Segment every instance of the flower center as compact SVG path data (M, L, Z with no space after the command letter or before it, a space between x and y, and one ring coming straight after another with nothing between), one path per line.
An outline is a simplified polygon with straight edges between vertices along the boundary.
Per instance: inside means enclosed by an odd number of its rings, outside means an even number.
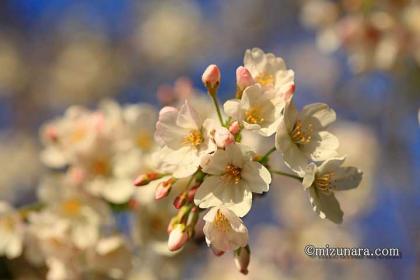
M240 182L241 178L241 168L235 166L231 164L228 164L225 168L225 177L227 177L227 179L232 181L235 183L233 184L238 184Z
M230 229L230 224L227 218L222 214L220 210L217 210L217 212L214 219L214 223L216 227L219 231L226 232Z
M87 127L82 126L78 127L75 130L74 129L70 135L70 144L76 144L82 141L87 137L88 133L88 132L86 128Z
M15 222L11 215L6 215L0 218L0 227L6 230L7 231L12 232L14 230L15 226Z
M263 73L255 78L256 82L261 84L263 86L273 86L274 84L274 76L270 74Z
M151 149L153 145L153 141L151 136L149 133L145 132L140 132L137 137L136 142L137 146L142 150L146 151Z
M200 131L196 129L192 130L191 130L189 134L184 138L184 144L188 144L194 147L196 147L200 145L203 141L204 140Z
M315 188L316 188L328 194L332 193L332 189L331 180L333 175L332 171L331 173L326 173L322 175L318 176L316 176L314 183Z
M297 120L292 131L290 135L294 143L299 144L307 144L311 141L312 137L312 131L313 133L312 125L310 124L304 128L301 121Z
M61 206L61 208L64 214L64 215L69 216L73 216L71 217L77 216L80 212L82 206L81 202L77 199L67 199Z
M111 171L111 167L109 162L107 159L103 158L95 159L91 166L91 170L93 174L101 176L105 176L109 175Z
M261 124L264 120L265 119L261 116L261 112L259 108L252 107L254 108L250 108L245 114L245 121L251 124Z

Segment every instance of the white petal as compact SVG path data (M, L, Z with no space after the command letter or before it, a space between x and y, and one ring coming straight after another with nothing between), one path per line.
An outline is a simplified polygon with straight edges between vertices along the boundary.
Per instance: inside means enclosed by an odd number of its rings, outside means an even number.
M354 167L341 167L335 171L332 182L334 189L339 190L348 190L354 188L356 188L360 183L361 182L363 173L358 169Z
M315 175L317 170L317 167L315 163L310 163L306 168L305 170L305 174L303 178L302 184L305 188L306 189L312 186L313 183L315 179Z
M132 185L131 181L127 179L122 179L114 178L116 179L111 179L107 180L103 186L102 194L105 199L113 203L118 203L116 204L127 202L134 193L135 189Z
M156 129L155 136L156 140L161 146L166 145L172 149L177 149L182 146L184 137L188 134L188 130L179 127L176 123L177 118L178 114L178 110L173 107L165 107L160 110L159 116L159 120L156 125Z
M221 194L226 187L224 183L219 176L206 176L203 182L197 191L193 202L201 208L207 208L215 206L218 206L222 204L221 198Z
M203 161L201 165L203 170L203 172L213 175L220 175L224 173L225 172L225 168L229 163L229 154L224 150L219 149L212 155L207 156Z
M345 157L340 157L336 158L332 158L328 159L321 164L318 168L318 173L323 174L331 172L335 172L341 166L345 160Z
M6 249L6 256L9 258L15 258L21 255L23 250L22 237L17 233L14 234L16 235L9 239Z
M60 168L65 166L68 162L68 160L64 153L59 149L55 147L48 147L42 151L41 152L40 156L42 163L43 163L49 167L56 168Z
M254 161L250 161L245 164L242 170L242 174L241 175L243 180L245 180L248 187L252 192L259 193L267 192L269 189L269 185L271 182L271 175L269 171L263 165L259 163Z
M320 131L318 134L314 135L310 143L303 145L302 149L304 153L310 155L311 159L315 161L323 161L337 156L337 149L339 145L339 142L336 136L329 132L325 131Z
M304 176L304 171L308 163L308 160L303 152L298 148L296 144L293 143L290 137L285 128L285 123L281 122L277 131L275 140L276 148L283 156L283 159L286 165L302 177Z
M227 116L229 116L236 120L242 120L242 116L240 108L240 101L236 99L232 99L234 100L229 100L224 103L224 110Z
M308 121L316 125L316 129L324 128L336 120L336 115L335 111L326 104L322 103L314 103L305 106L302 111L301 114L304 122Z
M164 160L171 165L174 165L173 176L176 178L184 178L189 176L193 174L198 169L200 162L200 157L195 149L188 146L185 146L180 149L171 151L169 151Z
M312 187L308 189L310 197L310 201L314 211L323 219L327 218L328 219L337 224L342 223L343 217L343 213L338 202L333 193L327 195L321 191L319 191Z
M297 119L298 115L298 113L293 101L291 100L290 102L286 104L284 111L284 121L286 129L287 132L291 132L293 129Z
M178 115L176 120L176 124L181 127L187 129L200 129L202 124L202 122L199 115L189 103L186 99L184 104L181 108Z

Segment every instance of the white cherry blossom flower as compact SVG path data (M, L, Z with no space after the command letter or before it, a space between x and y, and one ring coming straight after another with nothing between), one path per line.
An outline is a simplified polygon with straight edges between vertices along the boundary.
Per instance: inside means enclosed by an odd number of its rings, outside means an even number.
M264 136L270 136L275 133L277 127L280 121L281 113L284 107L284 102L277 100L264 92L264 88L257 84L247 87L244 91L240 100L237 99L229 100L224 104L224 109L227 115L232 117L233 119L241 122L245 129L259 131L257 132Z
M313 163L309 164L308 166L302 183L309 194L311 203L315 212L323 219L327 218L335 223L342 223L343 213L337 200L334 194L335 191L342 191L355 188L360 184L362 177L362 172L358 169L354 167L343 167L341 166L344 161L344 158L333 158L324 162L319 166L317 166Z
M328 125L335 121L336 117L335 111L325 104L321 103L310 104L304 107L302 111L298 113L292 101L285 108L284 115L277 129L276 138L276 148L282 155L286 165L302 177L309 160L318 161L323 161L337 155L336 151L339 145L338 139L332 134L325 130Z
M210 136L210 129L213 125L213 120L209 119L203 121L195 110L189 104L187 100L179 110L173 107L165 107L160 111L159 118L156 127L156 139L161 145L169 148L167 155L165 157L165 161L169 164L178 166L173 172L174 177L181 178L191 175L198 169L201 157L206 154L212 152L217 148Z
M201 165L203 172L208 174L199 188L195 196L195 204L202 208L206 208L223 205L231 210L241 218L248 213L251 207L252 201L252 192L259 193L268 192L271 181L271 176L268 170L261 164L253 160L252 155L245 147L239 144L232 144L227 146L225 150L217 150L214 154L204 159Z
M49 167L60 168L72 162L73 159L79 155L91 150L95 145L96 140L98 136L102 131L104 127L104 115L99 112L91 112L82 107L75 106L68 108L64 116L46 124L41 129L41 137L45 147L41 154L41 159L43 163Z
M10 259L15 258L21 255L23 247L24 231L24 227L22 219L18 213L8 203L0 201L0 255L5 256Z
M290 100L294 92L295 87L294 84L294 72L290 69L288 70L284 61L282 58L278 57L271 53L264 53L260 48L247 49L244 56L244 65L250 72L255 82L261 85L266 90L286 101Z
M229 251L233 251L248 244L248 230L240 218L233 212L227 208L222 206L220 207L212 207L209 211L203 218L206 223L205 224L203 230L208 246L212 246L216 249L224 252Z

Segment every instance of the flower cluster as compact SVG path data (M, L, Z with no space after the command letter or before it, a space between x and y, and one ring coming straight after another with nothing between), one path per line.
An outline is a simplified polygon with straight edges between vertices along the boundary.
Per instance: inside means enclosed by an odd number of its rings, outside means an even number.
M406 57L410 57L420 65L420 56L419 48L420 40L420 5L415 1L351 1L309 0L304 3L302 11L302 20L304 24L317 30L317 42L320 48L327 51L333 51L341 47L345 48L349 53L349 61L354 71L360 72L372 69L389 70L402 61Z
M303 188L309 195L313 209L322 219L326 218L336 223L341 223L343 214L333 192L354 188L359 185L362 175L361 171L354 167L342 167L344 158L337 155L338 139L326 129L336 118L335 112L328 105L320 103L311 104L298 111L294 105L293 96L295 91L294 72L287 67L283 59L270 53L264 53L261 49L255 48L245 52L244 65L237 68L236 73L237 90L234 98L225 102L222 111L217 100L217 93L221 79L221 73L217 65L210 65L203 73L202 80L214 105L216 114L206 116L199 113L202 109L193 105L187 101L177 107L168 106L161 109L156 126L155 138L161 149L154 154L157 168L151 172L139 176L135 181L136 186L155 187L155 198L159 201L175 191L173 205L178 211L168 225L169 238L168 246L171 251L177 251L196 234L200 213L208 210L203 219L205 223L202 229L207 243L217 256L229 251L234 251L235 261L240 271L246 274L250 256L250 249L248 243L248 231L242 219L251 210L253 199L268 191L274 174L283 175L297 179L302 182ZM273 155L280 155L284 163L290 169L289 173L276 170L270 160ZM261 153L257 147L266 138L271 144L271 149ZM174 187L181 181L188 181L181 189Z
M41 129L40 136L45 148L41 153L41 161L50 169L44 176L37 190L37 202L15 209L6 202L0 202L0 254L12 259L23 256L26 262L34 266L47 268L45 278L50 279L86 279L95 275L113 279L125 279L131 273L134 256L133 248L148 243L156 254L168 254L158 246L159 238L150 234L151 225L161 220L166 224L170 218L170 212L158 215L147 204L153 200L153 193L132 188L132 179L138 174L156 168L151 154L156 148L153 136L158 113L152 106L144 104L121 106L110 100L102 102L96 110L90 110L84 107L76 106L68 108L64 115L45 124ZM126 236L120 228L115 213L130 213L134 219L133 229ZM146 233L143 228L150 229ZM139 232L139 226L144 231Z

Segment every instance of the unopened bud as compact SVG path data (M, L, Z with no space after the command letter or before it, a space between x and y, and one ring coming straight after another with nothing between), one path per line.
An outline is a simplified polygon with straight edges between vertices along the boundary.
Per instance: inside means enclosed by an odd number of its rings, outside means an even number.
M187 198L186 200L186 193L182 193L176 197L173 202L173 204L176 209L180 209L186 202Z
M155 199L158 200L159 200L168 196L171 190L173 183L174 185L175 179L173 178L171 178L166 181L162 182L159 184L158 185L155 192Z
M238 134L239 133L241 129L240 125L238 121L234 121L234 123L233 121L229 127L229 131L234 135Z
M172 87L167 85L162 85L158 87L157 92L157 97L160 103L164 105L168 105L173 103L176 99L174 91Z
M212 64L207 67L202 76L202 80L204 84L208 89L210 93L211 94L215 94L218 87L219 86L221 77L220 70L217 65L213 64Z
M163 176L162 174L155 172L150 172L148 173L139 175L133 182L134 185L137 186L144 186L148 184L152 181L162 178Z
M237 86L240 91L242 91L247 87L253 85L255 82L251 74L248 69L243 66L239 66L236 70L236 74Z
M56 128L51 126L48 126L45 131L45 136L49 141L53 142L57 142L58 140L58 133Z
M200 185L198 185L193 187L188 191L187 196L187 201L192 202L194 201L194 198L198 188L199 188Z
M214 135L214 139L216 143L216 145L220 148L224 148L229 145L234 143L235 141L234 137L229 131L229 130L224 127L220 127L218 128L217 128Z
M179 222L179 221L178 217L174 216L176 217L172 217L167 227L167 232L170 233L173 229Z
M250 262L250 249L248 245L246 247L242 247L238 249L234 252L234 258L235 264L237 268L241 273L245 275L248 274L248 266Z
M168 249L171 251L176 251L183 247L184 245L188 240L188 235L186 231L185 230L185 226L181 224L177 224L170 233L169 235L168 242Z

